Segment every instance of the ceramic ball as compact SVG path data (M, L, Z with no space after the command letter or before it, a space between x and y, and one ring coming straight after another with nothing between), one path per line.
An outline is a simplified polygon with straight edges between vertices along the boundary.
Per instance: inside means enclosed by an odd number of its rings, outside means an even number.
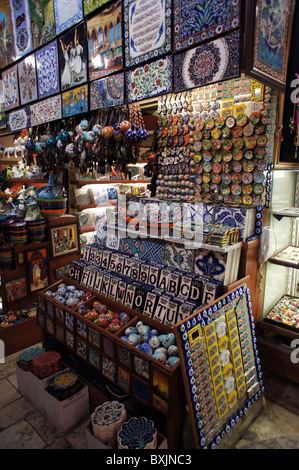
M129 335L134 333L137 334L137 330L133 327L128 327L127 329L126 327L125 334L125 335L129 336Z
M171 345L170 347L169 345L168 352L169 356L178 356L178 347L175 345Z
M140 350L147 354L151 355L152 353L152 349L150 345L146 342L144 342L141 346Z
M149 344L151 347L151 348L155 349L159 347L161 343L158 337L159 336L152 336L149 340Z
M139 340L138 335L135 333L131 333L130 335L129 333L128 340L129 344L133 345L134 346L138 344Z
M152 357L160 362L165 363L167 358L165 354L162 351L160 352L155 351L152 356Z
M172 356L168 358L166 362L170 367L173 367L179 360L179 358L175 356Z
M172 345L174 344L175 340L175 335L172 333L168 333L170 334L167 334L165 338L162 341L163 346L167 348Z

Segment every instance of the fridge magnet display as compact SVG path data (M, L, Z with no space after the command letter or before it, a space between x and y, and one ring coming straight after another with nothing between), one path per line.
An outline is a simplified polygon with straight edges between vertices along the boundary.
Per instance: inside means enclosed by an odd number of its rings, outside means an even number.
M231 79L239 76L240 72L240 66L239 61L240 57L240 32L236 31L220 38L178 54L174 58L174 91L177 92L188 89L198 87L218 81Z
M102 370L102 374L109 379L113 381L115 380L115 363L109 359L103 356L102 357L102 367L101 365Z
M240 26L240 0L215 0L200 2L193 0L174 0L174 53L196 44L201 43L230 31Z
M149 366L149 362L138 356L134 355L134 364L135 372L139 375L147 379L149 379L149 373L150 375Z
M87 343L82 340L78 338L77 337L76 346L76 352L78 356L85 360L87 360Z
M179 350L179 354L195 444L197 448L213 448L220 443L221 439L235 426L251 405L260 398L263 392L263 386L260 362L258 357L249 289L244 285L226 294L207 306L194 311L192 315L175 325L175 335Z
M281 92L285 91L287 67L289 52L289 46L292 28L294 6L295 2L292 0L278 0L275 3L264 0L255 0L248 3L247 20L246 52L245 63L245 72L246 76L250 77L267 85Z
M3 72L2 73L3 88L4 100L4 106L6 111L14 108L19 106L19 90L18 81L17 66L15 65L13 66Z
M78 227L76 223L70 225L58 227L54 227L50 229L50 236L51 254L53 258L66 255L73 253L78 253L79 249L78 234Z
M33 48L35 49L40 46L45 44L54 38L56 34L55 22L53 0L44 0L41 2L36 2L36 0L29 0L30 7L31 25L32 32Z
M22 277L11 281L4 283L5 289L5 293L7 302L11 302L17 300L18 300L27 296L27 282L26 277Z
M30 127L30 110L29 106L25 106L24 108L19 108L16 110L6 113L6 122L9 133L10 132L21 130Z
M3 80L0 80L0 129L2 129L6 127L6 123L5 110L4 103L3 84Z
M74 28L63 35L58 40L58 46L60 70L61 90L63 91L83 83L87 81L87 49L86 38L85 23L81 23Z
M143 62L167 53L171 52L171 19L172 13L170 0L156 0L152 1L146 0L126 0L124 4L124 18L126 66L129 67L137 65Z
M127 94L128 102L132 102L145 99L164 93L168 93L172 91L173 66L172 61L172 57L168 56L148 64L139 67L126 72L126 76Z
M31 125L34 126L61 119L62 118L61 99L61 94L53 96L37 102L31 105L30 106L30 115Z
M48 263L47 248L31 251L26 252L26 263L28 271L28 286L30 292L34 292L46 288L49 284Z
M1 69L10 64L14 62L14 49L12 29L10 14L9 6L9 2L1 2L0 9L0 14L1 34L1 38L6 38L1 43L0 68Z
M80 87L62 93L62 113L63 117L67 117L83 113L88 111L88 86L87 84Z
M9 0L9 4L11 17L12 28L14 44L15 54L15 59L18 59L28 53L33 49L30 14L29 0Z
M121 106L124 102L124 74L122 73L106 77L102 79L96 80L90 83L90 110L94 110L109 107L117 106Z
M82 0L54 0L54 9L56 29L56 35L58 35L67 29L80 22L83 18L83 9Z
M57 42L53 41L36 52L36 63L37 73L38 89L39 99L45 98L49 96L57 93L60 91L59 78L59 68L58 57Z
M33 101L37 100L38 96L37 87L36 68L35 61L35 55L31 54L25 58L25 59L18 63L18 75L21 105L23 105Z
M65 323L66 327L72 331L74 330L74 316L68 312L66 312L65 317Z
M122 31L122 2L119 0L112 4L106 9L102 11L87 21L88 53L89 80L94 80L118 71L123 68Z
M98 369L100 369L100 353L96 349L89 347L89 363Z
M88 335L88 339L89 343L94 345L99 348L100 346L100 333L96 330L91 329L93 328L89 328Z

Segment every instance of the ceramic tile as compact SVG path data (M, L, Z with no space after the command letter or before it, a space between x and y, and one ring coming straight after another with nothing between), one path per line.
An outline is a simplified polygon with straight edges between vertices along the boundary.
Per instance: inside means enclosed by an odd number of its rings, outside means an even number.
M193 264L193 254L194 250L185 249L183 245L179 244L170 243L166 243L164 252L163 257L163 264L187 271L192 272L194 267Z
M31 105L30 106L30 115L31 125L35 126L52 121L61 119L62 115L61 104L61 95L56 95L40 101Z
M56 35L57 35L79 22L83 19L83 9L82 0L65 0L62 2L59 0L54 0L54 9L56 29Z
M14 39L15 59L17 59L23 56L31 51L33 47L32 38L30 15L29 0L20 0L16 1L12 0L9 0L10 12L11 16L13 39Z
M126 0L124 4L124 15L125 45L126 67L130 67L160 56L171 52L171 19L172 13L170 0Z
M1 77L3 81L3 89L4 105L4 109L7 111L14 108L19 106L19 94L18 75L17 66L15 65L1 73Z
M105 77L104 79L96 80L90 83L90 110L94 110L109 107L122 105L124 102L124 75L122 72L121 74L117 74L110 77Z
M37 71L38 89L39 99L45 98L49 96L57 93L60 91L59 76L59 68L58 55L57 42L53 41L36 52L36 63Z
M180 50L213 38L238 27L240 24L240 0L210 0L198 2L198 0L174 0L174 53Z
M13 36L12 31L12 26L11 22L10 13L9 2L1 2L0 9L0 14L5 20L2 24L2 33L6 40L1 46L0 63L0 69L1 69L13 63L15 59L14 54Z
M21 105L23 105L33 101L37 100L38 96L37 87L36 68L35 59L35 55L31 54L25 59L18 63L18 75Z
M197 251L195 257L194 272L200 275L203 275L215 280L223 281L225 277L226 265L227 254L201 249Z
M174 91L177 92L198 87L219 81L233 78L239 76L240 31L236 31L220 38L178 54L174 58Z
M83 113L88 111L88 86L87 84L77 88L73 89L69 91L62 93L62 113L63 117L67 117Z
M127 72L126 73L127 92L128 102L133 102L139 100L146 99L164 93L169 93L172 89L173 68L172 57L167 56L158 60L133 69Z

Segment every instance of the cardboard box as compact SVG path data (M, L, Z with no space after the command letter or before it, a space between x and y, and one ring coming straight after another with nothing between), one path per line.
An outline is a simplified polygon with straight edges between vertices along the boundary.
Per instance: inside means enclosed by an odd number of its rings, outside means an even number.
M50 423L52 423L59 431L64 432L89 414L89 388L85 385L80 391L69 398L61 401L57 399L46 390L44 392L45 414Z
M30 401L29 385L28 381L29 371L24 370L19 366L19 362L17 362L16 365L16 374L18 389L23 396L28 400Z
M36 409L37 409L44 414L45 412L45 399L44 395L45 389L49 384L50 380L53 376L53 375L42 379L35 376L33 372L29 371L28 374L29 396L29 399Z

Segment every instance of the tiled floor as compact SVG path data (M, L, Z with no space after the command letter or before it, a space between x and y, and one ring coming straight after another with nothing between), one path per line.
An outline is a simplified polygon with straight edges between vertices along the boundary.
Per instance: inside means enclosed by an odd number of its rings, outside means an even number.
M89 417L63 433L59 432L53 425L46 420L45 416L33 407L18 391L15 370L15 366L19 353L6 357L6 363L0 365L0 449L86 449L85 428ZM294 413L266 399L262 412L251 424L242 438L236 445L235 449L299 449L299 414ZM299 408L299 387L286 384L287 397L298 397L298 404L293 404ZM270 379L269 385L273 386L273 379ZM264 388L268 386L266 380Z

